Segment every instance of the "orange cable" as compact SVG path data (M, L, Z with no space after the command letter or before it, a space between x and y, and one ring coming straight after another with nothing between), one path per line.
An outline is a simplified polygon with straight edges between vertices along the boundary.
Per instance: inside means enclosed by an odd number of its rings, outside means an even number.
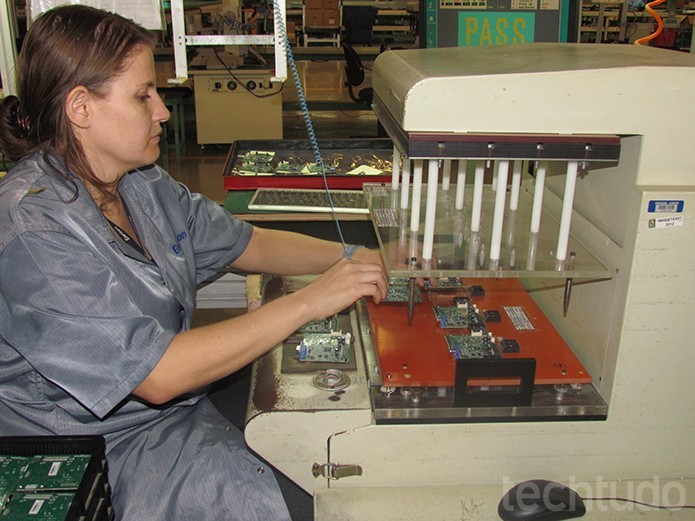
M649 35L639 39L634 42L636 45L640 45L645 42L648 42L654 39L662 33L663 27L663 21L659 15L651 8L665 2L665 0L654 0L654 1L647 3L645 9L655 18L657 25L656 31Z

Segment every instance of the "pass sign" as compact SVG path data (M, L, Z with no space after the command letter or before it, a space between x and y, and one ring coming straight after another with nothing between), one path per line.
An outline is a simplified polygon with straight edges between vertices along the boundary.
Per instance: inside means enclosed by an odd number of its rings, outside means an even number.
M535 27L535 13L529 12L484 12L460 12L458 18L458 46L479 46L532 43L534 39Z

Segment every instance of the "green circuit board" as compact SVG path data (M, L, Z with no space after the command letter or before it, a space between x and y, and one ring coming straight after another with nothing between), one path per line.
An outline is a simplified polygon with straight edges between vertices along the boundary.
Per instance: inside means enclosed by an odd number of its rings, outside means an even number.
M322 362L345 363L349 362L350 358L351 333L334 332L328 333L309 333L305 334L298 348L298 357L301 362Z
M468 328L470 323L468 309L454 306L435 306L434 309L435 315L442 328Z
M4 509L0 511L0 519L3 521L64 521L69 511L72 502L74 498L74 493L63 492L63 493L28 493L15 493L6 505Z
M338 315L334 315L324 319L311 321L300 328L299 331L301 333L329 333L338 329Z
M28 461L23 475L16 482L17 489L30 491L50 489L50 490L75 489L79 486L88 465L91 459L91 455L85 454L72 454L68 455L43 455L35 456Z
M446 339L449 351L457 360L462 359L499 358L500 354L495 344L486 336L454 335L446 335Z

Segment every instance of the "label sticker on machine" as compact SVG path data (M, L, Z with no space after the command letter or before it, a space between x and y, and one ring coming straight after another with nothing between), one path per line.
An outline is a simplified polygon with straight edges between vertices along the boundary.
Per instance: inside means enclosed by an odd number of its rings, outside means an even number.
M648 206L648 213L682 213L684 208L684 200L650 200Z
M508 315L516 330L535 330L531 322L524 311L522 307L518 306L504 306L503 308L507 315Z
M393 209L376 208L372 210L372 215L376 224L378 228L387 227L399 227L399 222L397 210Z
M648 223L648 227L656 229L663 228L670 228L684 225L684 216L673 216L671 217L662 217L653 219L649 219Z

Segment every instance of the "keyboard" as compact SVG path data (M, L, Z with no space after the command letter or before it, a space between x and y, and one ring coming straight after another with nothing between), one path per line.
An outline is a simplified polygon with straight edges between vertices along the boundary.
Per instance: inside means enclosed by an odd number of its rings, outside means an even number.
M248 210L277 211L329 213L332 211L326 191L322 189L293 189L271 188L257 188L248 206ZM363 192L358 190L330 190L331 198L335 212L342 213L369 214Z

